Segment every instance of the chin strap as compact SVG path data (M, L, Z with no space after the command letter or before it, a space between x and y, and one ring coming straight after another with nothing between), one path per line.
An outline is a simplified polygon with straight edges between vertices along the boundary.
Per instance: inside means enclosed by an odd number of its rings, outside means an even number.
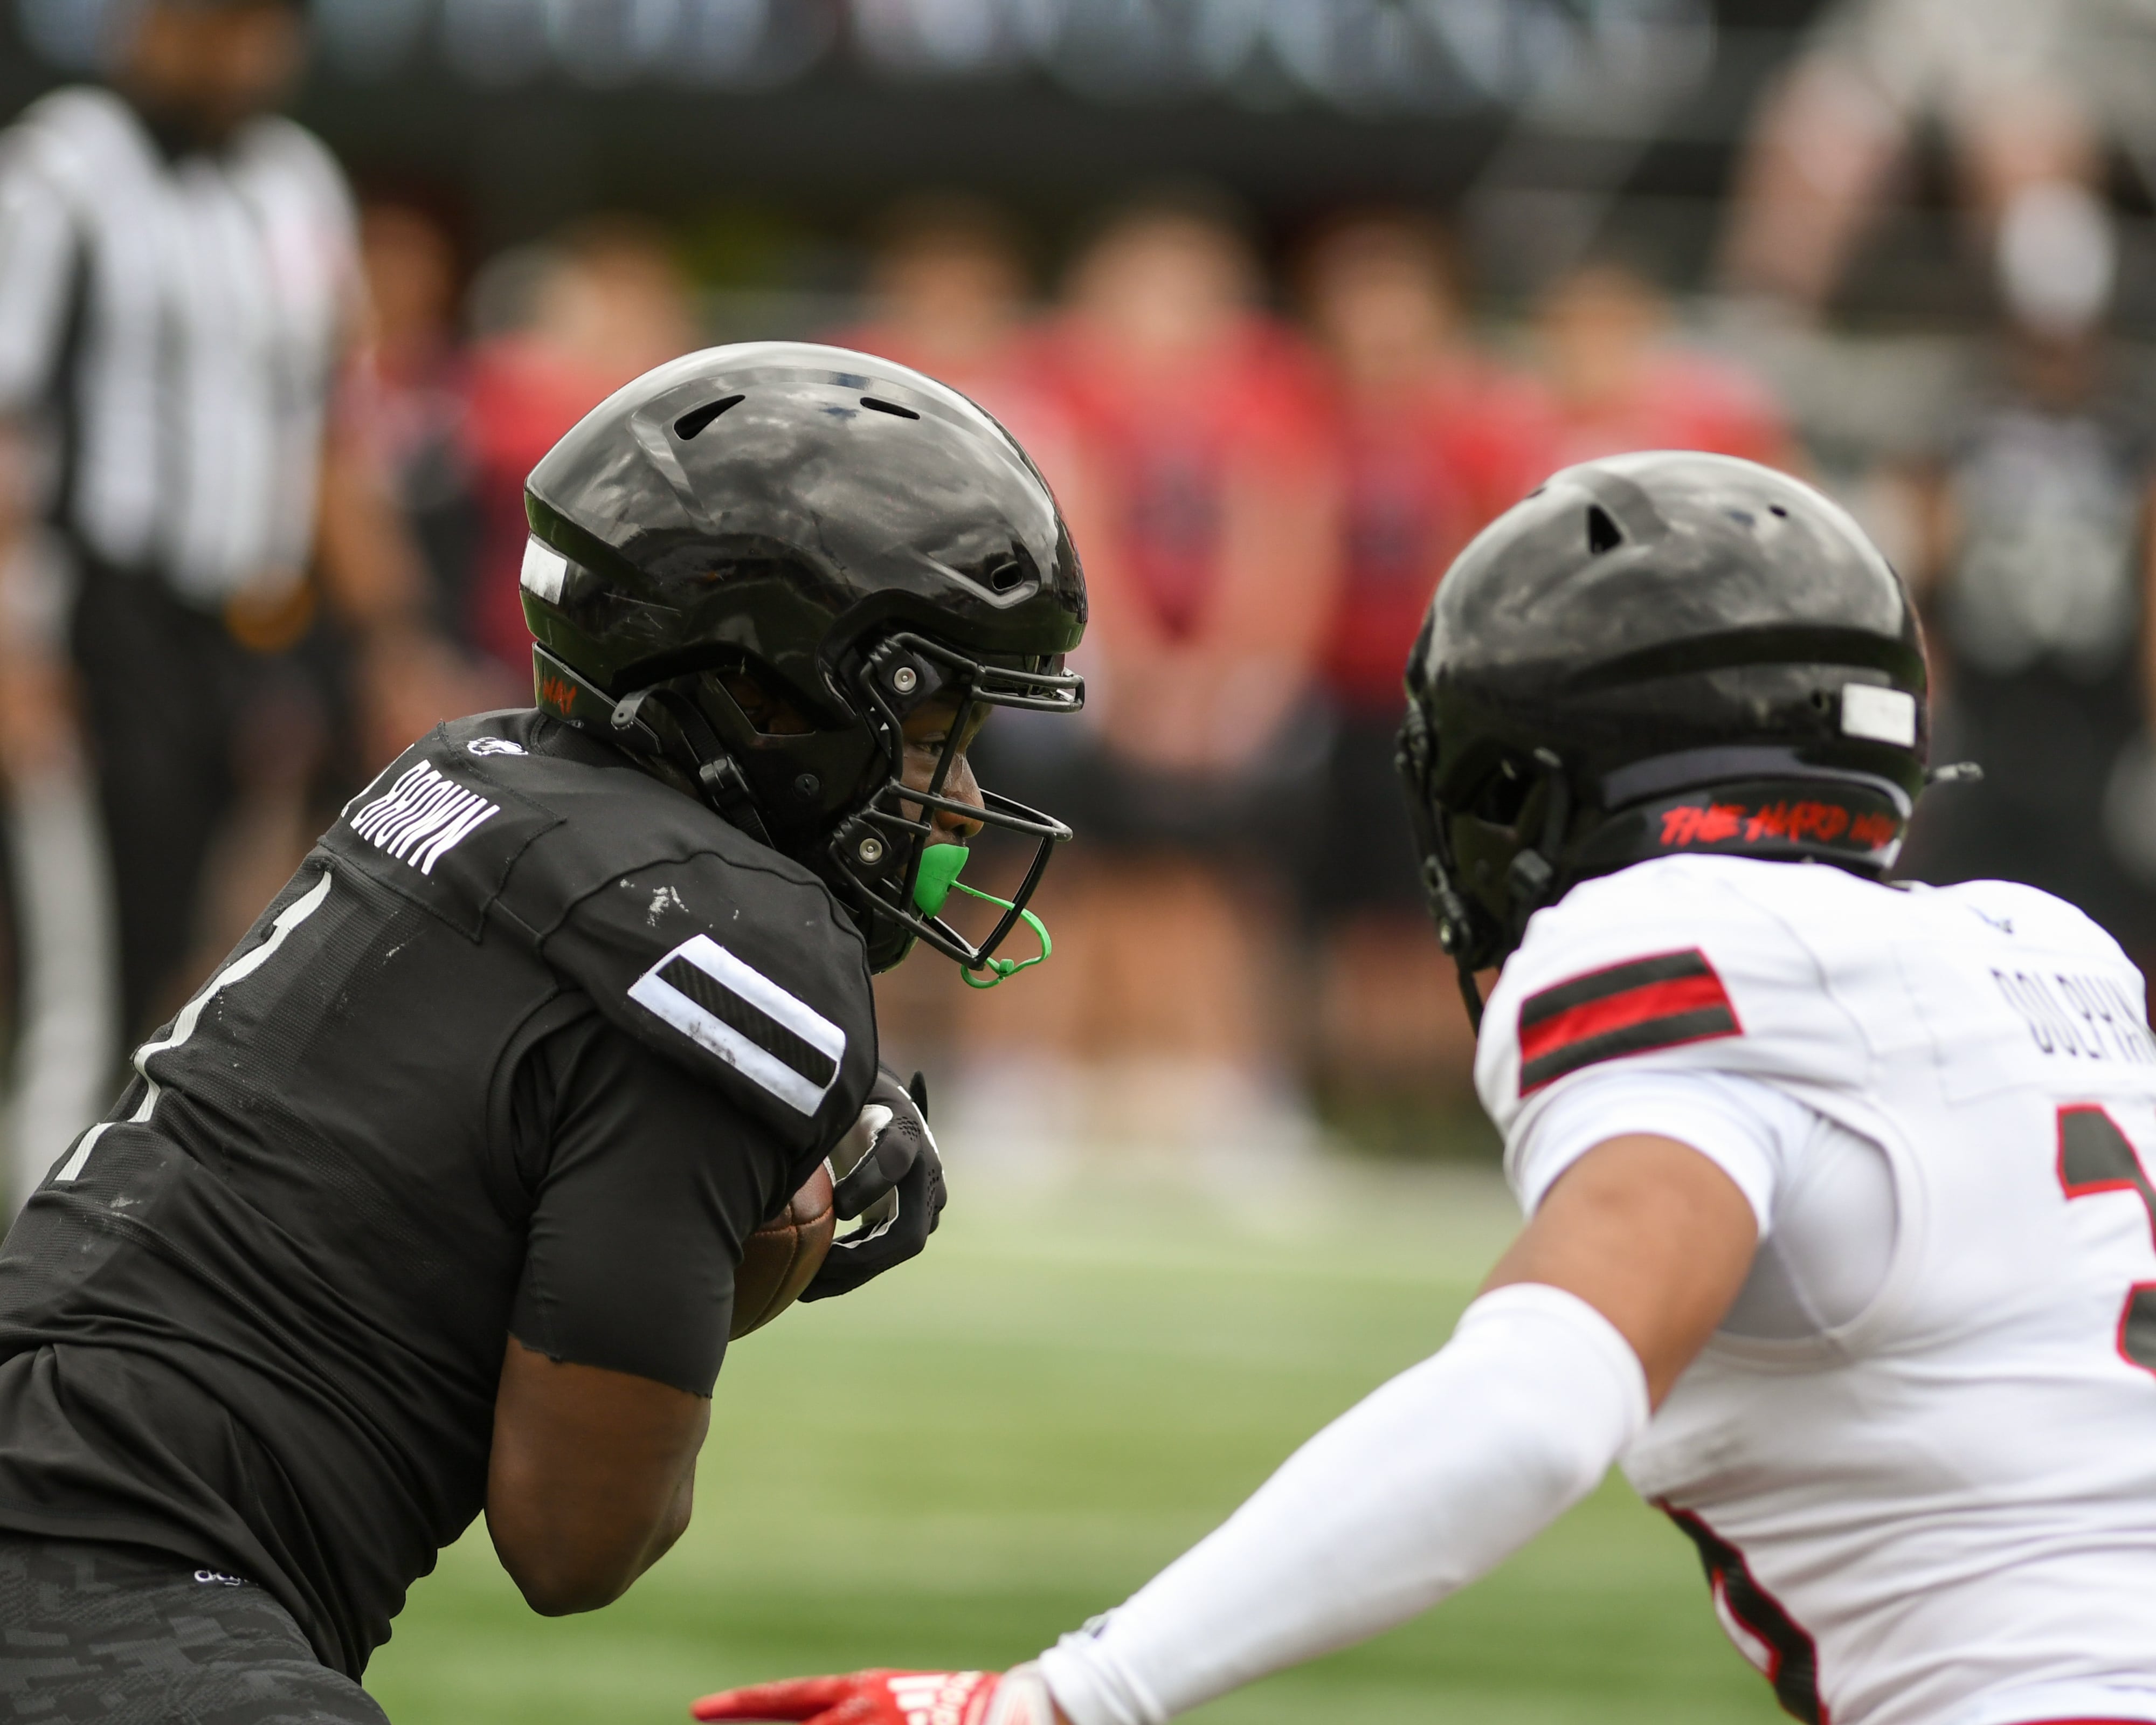
M1452 883L1453 868L1447 837L1434 810L1429 782L1430 747L1427 724L1418 705L1410 700L1398 741L1394 767L1406 785L1411 827L1414 834L1426 898L1441 949L1451 958L1460 996L1472 1030L1478 1034L1483 1015L1483 1004L1468 952L1474 941L1471 911Z
M1478 942L1473 911L1455 887L1448 834L1429 797L1421 756L1427 746L1413 708L1409 722L1404 731L1400 765L1410 787L1411 816L1421 851L1423 879L1441 947L1452 959L1460 997L1471 1027L1479 1035L1485 1005L1476 978ZM1518 944L1530 916L1549 901L1558 880L1558 863L1572 815L1573 796L1560 757L1549 749L1537 748L1533 757L1543 771L1546 793L1539 843L1514 855L1507 873L1511 911L1507 950Z
M1551 901L1558 878L1557 859L1562 856L1574 800L1561 757L1548 747L1537 747L1532 757L1542 770L1546 794L1540 841L1516 853L1507 870L1510 911L1507 951L1517 947L1524 937L1526 925L1535 911ZM1469 963L1455 955L1455 968L1471 1023L1479 1034L1484 1005ZM1445 891L1455 905L1460 901L1447 881Z
M739 768L693 703L676 690L660 684L639 689L615 701L542 647L534 647L539 706L579 729L602 733L624 752L665 767L689 778L705 803L719 816L761 845L775 849L757 803Z
M1456 982L1471 1029L1478 1038L1484 1014L1484 1004L1474 972L1466 962L1455 958L1454 963Z
M1424 851L1422 866L1423 880L1440 947L1453 963L1457 986L1472 1031L1479 1036L1484 1007L1473 966L1464 952L1471 924L1468 906L1451 884L1449 868L1435 847ZM1443 840L1434 836L1435 845L1442 845Z
M706 804L728 823L767 848L773 845L757 806L740 769L692 703L681 694L661 684L635 691L615 704L609 721L611 733L625 748L688 771Z

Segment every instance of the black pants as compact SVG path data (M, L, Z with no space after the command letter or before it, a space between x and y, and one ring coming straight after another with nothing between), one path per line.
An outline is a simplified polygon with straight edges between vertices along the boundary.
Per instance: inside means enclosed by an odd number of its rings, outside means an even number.
M191 608L157 578L84 563L74 623L73 649L109 850L116 916L121 1039L130 1047L168 1007L197 932L196 912L208 851L234 800L235 732L256 668L217 617Z
M259 1586L142 1548L0 1533L0 1719L51 1721L62 1725L109 1721L144 1725L387 1725L386 1716L359 1685L320 1663L286 1609Z

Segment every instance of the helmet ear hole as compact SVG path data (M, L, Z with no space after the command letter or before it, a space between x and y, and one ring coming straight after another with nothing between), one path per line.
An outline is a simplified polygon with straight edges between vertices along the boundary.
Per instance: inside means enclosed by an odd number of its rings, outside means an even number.
M1533 779L1510 759L1500 762L1482 781L1466 803L1467 810L1477 819L1494 827L1510 829L1517 826L1533 785Z
M1590 554L1599 556L1614 549L1624 542L1624 536L1615 521L1599 503L1589 506L1587 514L1587 536Z

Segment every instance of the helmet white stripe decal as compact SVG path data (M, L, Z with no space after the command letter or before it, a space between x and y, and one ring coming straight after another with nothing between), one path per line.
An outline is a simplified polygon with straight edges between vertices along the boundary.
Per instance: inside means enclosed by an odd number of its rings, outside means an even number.
M1904 691L1866 684L1845 684L1841 691L1841 728L1845 735L1903 747L1913 747L1917 739L1917 710L1914 697Z
M520 579L521 588L547 603L559 603L565 583L567 563L566 557L535 537L528 540L522 561Z

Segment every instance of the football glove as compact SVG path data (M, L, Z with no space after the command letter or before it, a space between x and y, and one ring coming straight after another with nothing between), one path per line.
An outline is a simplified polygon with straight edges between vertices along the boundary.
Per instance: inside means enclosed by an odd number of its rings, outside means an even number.
M821 1267L798 1297L810 1301L844 1294L919 1253L937 1226L947 1199L941 1163L927 1119L925 1079L919 1074L906 1086L887 1069L880 1069L860 1117L829 1158L834 1177L834 1210L841 1221L860 1220L860 1227L834 1240Z
M692 1704L691 1713L701 1721L806 1722L806 1725L1057 1725L1059 1717L1045 1686L1033 1667L1027 1665L1006 1674L978 1671L947 1672L870 1670L844 1676L803 1678L732 1690L706 1697Z

